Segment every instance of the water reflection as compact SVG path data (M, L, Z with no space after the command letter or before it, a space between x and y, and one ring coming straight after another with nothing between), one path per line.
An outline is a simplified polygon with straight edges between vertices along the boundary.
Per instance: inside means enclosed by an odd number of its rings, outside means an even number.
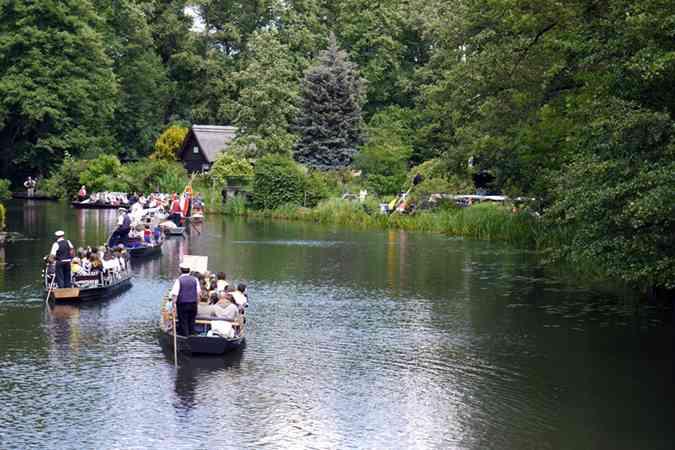
M607 448L670 448L675 435L671 425L675 414L672 313L646 308L630 309L622 292L597 291L539 266L536 255L496 243L476 242L415 233L354 231L310 224L253 222L212 217L184 237L167 239L161 257L133 262L134 287L120 296L95 305L44 307L36 261L48 249L55 228L64 228L79 245L102 242L114 225L114 211L77 211L54 203L30 207L9 202L9 228L23 226L36 240L7 245L0 274L0 425L3 448L152 448L167 446L182 448ZM177 263L184 254L208 254L210 268L227 272L231 282L245 281L252 291L246 350L223 359L181 357L175 370L172 351L157 343L160 298L177 274Z

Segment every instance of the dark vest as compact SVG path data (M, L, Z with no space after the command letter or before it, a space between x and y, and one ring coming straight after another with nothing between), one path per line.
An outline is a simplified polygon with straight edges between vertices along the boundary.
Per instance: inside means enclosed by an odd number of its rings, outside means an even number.
M121 228L126 229L130 228L131 222L131 220L128 214L124 214L123 218L123 222L121 226Z
M57 261L69 260L71 259L69 242L64 239L57 242L58 246L55 257Z
M178 280L179 282L179 292L177 298L177 303L196 303L198 299L197 296L197 279L192 276L188 275L181 275Z

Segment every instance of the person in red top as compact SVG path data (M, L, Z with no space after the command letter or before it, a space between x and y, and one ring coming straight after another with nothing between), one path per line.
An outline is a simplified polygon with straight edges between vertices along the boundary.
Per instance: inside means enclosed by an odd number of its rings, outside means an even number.
M83 201L87 198L87 194L86 187L83 185L82 185L78 193L78 199L79 201Z
M180 226L182 215L182 209L176 193L174 193L172 199L170 210L169 220L171 220L178 226Z

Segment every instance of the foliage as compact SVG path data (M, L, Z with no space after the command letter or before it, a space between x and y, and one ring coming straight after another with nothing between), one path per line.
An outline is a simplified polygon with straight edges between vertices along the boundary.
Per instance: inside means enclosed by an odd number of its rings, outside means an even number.
M675 237L672 231L675 227L675 204L672 200L672 194L675 190L675 128L666 114L642 110L623 103L612 105L597 105L595 109L619 108L611 121L597 119L591 122L583 143L584 148L566 168L565 177L557 180L552 206L546 214L553 224L574 231L571 239L554 243L559 255L571 263L584 264L590 261L605 273L642 287L659 287L673 290L675 286ZM609 129L611 138L607 139L606 134Z
M154 151L149 158L154 160L177 161L177 153L181 147L189 131L188 128L173 125L166 129L157 139L154 145Z
M120 181L125 185L127 190L131 192L147 193L152 192L181 192L188 182L188 177L185 169L180 163L163 160L144 159L136 162L123 165L120 175Z
M6 230L5 229L6 225L6 209L4 205L0 203L0 231Z
M408 112L398 107L393 107L374 115L369 124L368 133L368 142L362 149L355 159L355 166L363 171L370 189L381 195L392 195L401 191L405 182L408 161L412 155L410 120Z
M252 164L245 158L239 157L231 152L223 152L218 155L209 172L209 177L213 184L220 187L227 185L227 181L228 177L252 177L254 174Z
M108 125L114 110L117 86L110 58L105 54L103 38L97 29L99 19L89 0L65 0L57 2L2 2L0 18L0 149L0 176L7 176L21 169L44 171L62 160L66 151L76 154L93 154L110 148Z
M9 180L5 179L0 179L0 201L10 199L11 197L11 188L10 190L11 183Z
M106 0L92 0L98 12L105 22L102 28L105 36L106 49L113 62L113 69L119 81L119 90L112 123L117 145L121 147L121 155L126 159L147 155L150 151L153 143L163 126L170 88L167 77L167 70L153 46L153 38L145 14L137 0L117 0L113 2Z
M80 188L80 175L87 167L89 161L76 159L67 153L61 164L56 170L52 171L51 176L42 182L43 188L48 194L67 199L73 198L77 193Z
M346 53L338 48L335 35L331 34L328 49L319 54L318 63L306 71L301 90L302 106L296 127L301 137L295 149L294 158L300 162L319 169L330 169L348 166L362 141L362 108L365 92L365 83L358 73L356 65L350 62Z
M288 203L302 205L304 198L305 176L297 164L287 157L271 154L263 157L256 162L253 188L252 205L259 209L273 209Z
M88 161L86 168L79 174L79 180L82 185L85 185L90 192L110 191L117 192L126 191L128 187L120 178L122 170L122 166L118 158L114 155L102 154L95 159Z
M238 97L232 101L228 98L221 106L222 115L234 117L234 123L239 129L237 139L242 141L238 144L248 150L248 157L258 157L270 153L276 153L290 155L297 137L289 131L289 127L297 112L298 93L299 89L298 77L299 71L289 53L288 47L281 43L277 32L272 30L254 31L247 44L245 65L231 76L238 88Z
M304 181L304 191L303 206L308 207L314 207L322 200L326 199L330 194L330 189L326 180L322 173L317 171L309 171L306 175Z
M224 203L222 210L223 214L231 216L243 216L247 214L247 207L245 199L241 195L231 199Z

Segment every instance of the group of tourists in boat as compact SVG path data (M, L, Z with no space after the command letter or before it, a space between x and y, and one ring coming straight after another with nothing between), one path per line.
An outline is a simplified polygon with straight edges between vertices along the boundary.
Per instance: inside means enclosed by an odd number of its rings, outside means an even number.
M226 274L222 272L214 273L205 270L205 264L201 264L201 269L189 263L196 258L201 259L207 258L187 255L179 266L181 274L175 281L163 304L161 328L167 338L172 338L176 350L198 354L220 354L237 347L243 342L245 323L245 309L248 305L248 296L245 284L241 283L234 286L229 284Z
M96 248L88 247L75 249L71 241L66 239L64 231L60 230L55 232L56 240L51 247L49 255L45 259L44 280L48 300L53 292L55 300L86 300L102 298L112 294L130 285L129 255L123 245L114 248L105 246Z

